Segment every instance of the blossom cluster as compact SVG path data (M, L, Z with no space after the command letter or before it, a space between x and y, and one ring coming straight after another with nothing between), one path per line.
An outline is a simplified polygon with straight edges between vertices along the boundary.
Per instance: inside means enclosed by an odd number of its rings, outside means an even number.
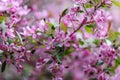
M119 74L120 74L119 68L120 62L120 48L117 42L118 37L120 34L119 32L112 31L112 17L109 11L112 5L112 0L73 0L73 6L64 10L59 16L59 20L55 20L55 18L50 16L52 15L46 10L39 11L35 5L31 4L29 6L22 0L0 0L0 63L1 71L4 72L7 65L12 65L16 67L16 69L19 73L23 73L26 64L32 67L32 70L27 80L120 80Z

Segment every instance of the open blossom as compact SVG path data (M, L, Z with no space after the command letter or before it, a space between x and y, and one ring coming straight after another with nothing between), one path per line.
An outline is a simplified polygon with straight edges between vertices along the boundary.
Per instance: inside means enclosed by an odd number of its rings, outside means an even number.
M98 38L102 39L107 36L108 29L110 26L109 20L110 22L112 19L112 17L111 17L109 12L107 12L104 10L100 9L100 10L96 12L94 16L94 20L96 21L97 27L95 30L95 34Z
M34 39L36 36L36 28L37 27L33 26L31 28L28 26L25 28L23 28L23 32L21 34L25 36L32 36Z
M94 20L98 23L96 24L104 23L108 21L111 21L112 19L112 18L109 12L104 11L106 10L101 9L97 11L94 16Z
M103 39L107 36L108 32L108 24L104 23L105 24L99 24L95 30L95 36L100 39Z
M17 13L21 16L27 15L30 11L31 10L26 7L28 6L23 6L25 7L19 7L17 11Z
M114 62L115 56L115 49L110 46L106 44L102 44L104 45L101 45L100 49L100 53L99 53L101 57L101 58L104 62L108 64L112 64L113 60Z
M11 38L14 38L15 37L14 30L15 29L7 29L6 35Z

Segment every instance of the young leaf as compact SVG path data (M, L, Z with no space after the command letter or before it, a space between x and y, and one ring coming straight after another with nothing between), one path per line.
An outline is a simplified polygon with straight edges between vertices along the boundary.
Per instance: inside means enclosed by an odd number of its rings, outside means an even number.
M55 30L55 28L53 24L51 23L46 23L48 27L49 25L51 32L54 32Z
M89 3L85 5L85 8L92 8L93 6L94 5Z
M111 0L114 5L120 8L120 2L116 0Z
M97 39L96 38L93 42L94 44L99 45L100 43L101 42Z
M14 41L12 39L8 38L7 40L7 44L9 45Z
M70 54L75 51L72 49L67 49L69 50L65 50L64 54L63 52L64 56L65 56Z
M69 11L68 8L66 9L62 12L61 17L64 17L68 12Z
M1 68L1 72L4 72L6 67L6 62L5 60L2 64Z
M93 33L93 29L90 27L86 26L85 29L88 33Z
M66 32L67 32L67 26L65 24L61 22L60 25L60 26L62 29L63 30Z
M84 45L84 43L80 38L78 41L80 45Z
M4 16L0 16L0 23L2 23L5 19L5 17Z

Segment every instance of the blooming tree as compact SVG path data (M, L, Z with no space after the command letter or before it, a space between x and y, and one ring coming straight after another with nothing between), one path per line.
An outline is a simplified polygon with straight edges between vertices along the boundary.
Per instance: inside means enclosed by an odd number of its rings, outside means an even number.
M114 3L118 7L120 6L120 2L115 0L73 0L73 6L64 10L60 13L58 21L51 16L48 11L44 10L40 12L33 4L26 4L24 0L0 0L0 54L1 72L5 72L7 66L9 69L9 65L13 65L19 73L22 73L25 67L25 64L29 65L33 68L27 80L120 80L120 73L119 69L120 61L120 55L119 38L120 32L115 32L117 31L112 30L112 24L113 20L109 10Z

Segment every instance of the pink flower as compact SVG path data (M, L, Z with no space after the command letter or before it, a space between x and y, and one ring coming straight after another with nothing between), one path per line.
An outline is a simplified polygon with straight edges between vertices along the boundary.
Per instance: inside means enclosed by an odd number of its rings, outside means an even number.
M17 11L17 13L21 16L27 15L30 11L31 10L26 7L28 6L23 6L25 7L19 7Z
M28 26L25 28L23 28L23 32L21 32L22 35L27 36L33 36L31 37L36 38L36 28L37 27L33 26L31 28Z
M101 9L97 11L94 16L94 20L96 21L98 25L102 23L106 23L107 21L111 21L112 19L112 18L109 12L105 12L105 10Z
M107 35L109 23L108 22L112 20L112 18L108 12L105 12L105 10L100 9L102 10L97 11L95 15L94 16L94 20L96 21L97 27L95 30L95 34L97 38L98 37L100 39L102 39L106 37Z
M13 38L15 37L14 30L15 29L7 29L6 34L8 37Z

